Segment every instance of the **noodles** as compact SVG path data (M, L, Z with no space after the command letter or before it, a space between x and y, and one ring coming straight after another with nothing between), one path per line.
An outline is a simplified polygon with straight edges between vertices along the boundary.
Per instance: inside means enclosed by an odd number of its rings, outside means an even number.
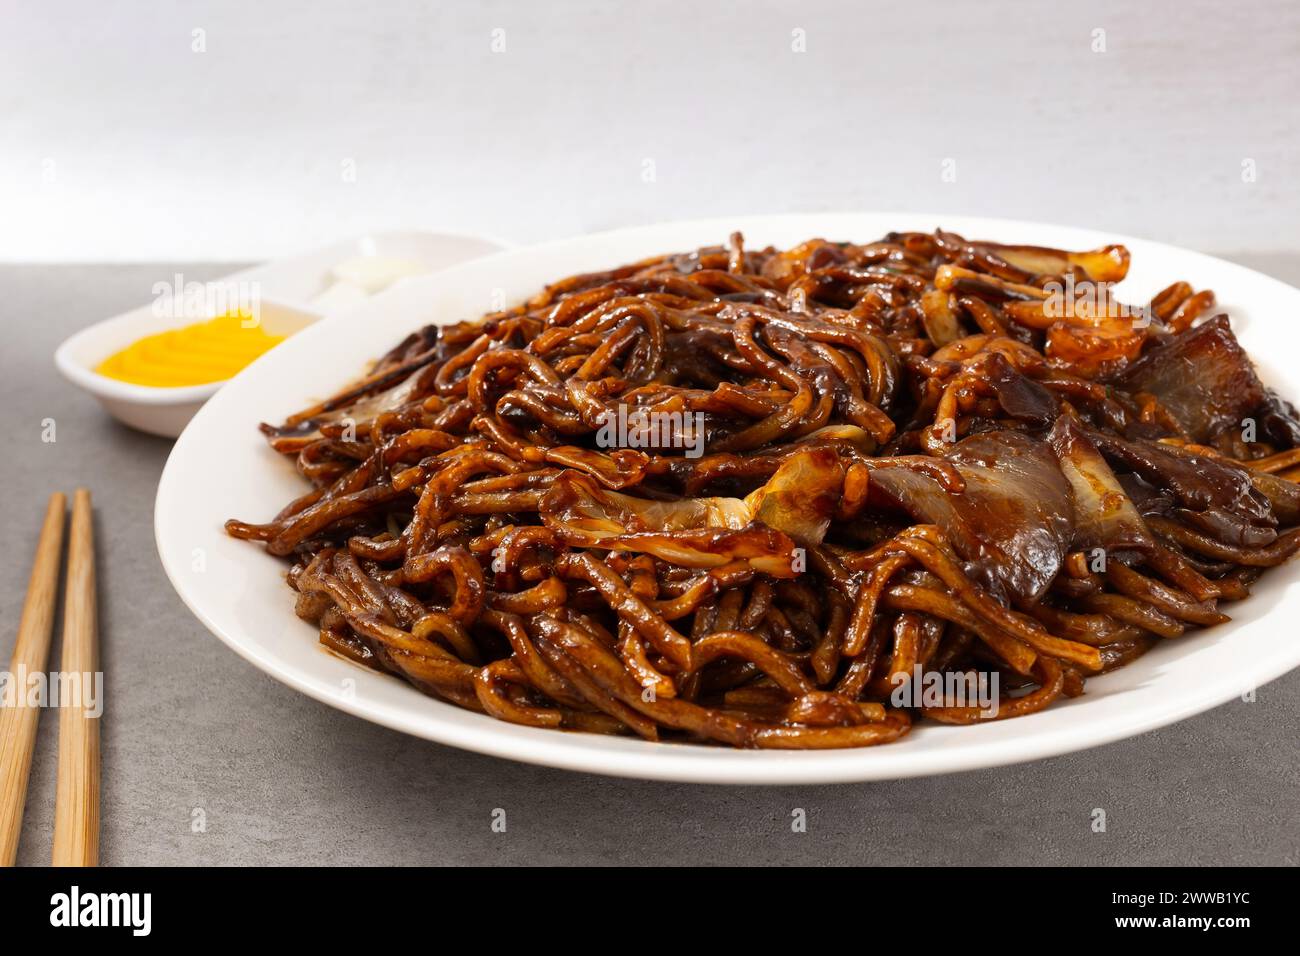
M1300 425L1292 408L1263 386L1209 292L1176 282L1139 308L1114 298L1130 257L1119 245L1082 253L973 241L945 231L891 234L866 245L811 240L789 250L747 251L738 233L727 244L561 280L512 310L412 334L339 394L262 431L312 487L263 525L231 520L226 530L288 560L298 615L316 626L325 647L457 705L526 726L785 750L866 746L898 739L918 720L961 725L1030 714L1085 691L1087 678L1133 661L1157 642L1227 620L1223 604L1246 596L1253 579L1300 548Z

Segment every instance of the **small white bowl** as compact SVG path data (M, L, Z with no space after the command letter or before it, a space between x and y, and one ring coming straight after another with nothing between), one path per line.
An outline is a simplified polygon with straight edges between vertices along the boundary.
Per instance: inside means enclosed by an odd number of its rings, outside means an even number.
M346 261L360 257L373 257L411 261L422 266L422 274L428 274L454 265L513 247L511 243L495 238L462 234L413 231L392 231L370 234L329 244L299 255L279 259L235 273L219 281L257 286L263 299L273 300L303 309L333 314L332 310L318 304L335 280L331 270Z
M89 327L68 338L55 352L55 363L65 378L95 396L109 413L131 427L153 434L176 438L196 412L227 380L182 387L156 387L123 382L97 373L94 368L107 357L146 336L202 321L204 316L157 316L152 306L146 306ZM318 313L271 301L261 301L260 306L261 326L270 335L290 336L323 317Z
M330 270L356 257L374 256L417 263L425 274L508 248L509 244L497 239L449 233L401 231L371 234L335 243L308 252L250 268L202 285L217 292L216 299L241 304L254 293L264 330L275 335L291 335L324 317L369 297L355 288L348 296L330 296L331 288L340 291ZM65 378L94 395L108 412L132 428L175 439L198 410L227 380L193 386L164 388L131 384L102 376L93 370L104 359L147 335L178 328L221 314L222 310L185 314L187 309L157 309L151 304L80 330L62 344L55 353L55 363ZM183 301L191 285L178 275L158 284Z

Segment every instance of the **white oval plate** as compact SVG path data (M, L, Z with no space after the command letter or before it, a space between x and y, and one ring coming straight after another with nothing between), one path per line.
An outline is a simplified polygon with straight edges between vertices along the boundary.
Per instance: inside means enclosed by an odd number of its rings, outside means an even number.
M1300 291L1234 264L1153 242L1084 230L1002 220L915 214L827 215L701 220L615 231L501 253L400 285L345 316L323 320L259 359L206 403L178 440L162 475L156 501L156 539L164 567L181 597L203 623L239 654L275 678L323 702L376 723L453 746L532 763L627 777L733 784L832 783L944 773L1038 759L1115 741L1177 721L1237 697L1300 664L1300 643L1293 635L1300 608L1296 563L1267 572L1247 601L1228 606L1233 622L1163 643L1128 667L1088 682L1086 695L1023 718L961 728L923 723L898 742L867 749L824 751L746 751L554 731L511 725L426 697L398 679L354 665L320 648L314 628L295 617L284 565L257 545L228 538L221 527L228 517L265 521L306 487L289 462L268 450L257 429L259 421L275 422L360 375L364 361L379 356L421 323L472 319L504 302L515 302L556 278L724 241L734 228L744 231L747 247L786 246L814 236L867 241L893 230L933 230L937 225L973 238L1081 249L1122 241L1133 251L1132 273L1121 287L1123 301L1141 303L1176 278L1214 289L1265 380L1290 398L1300 398Z

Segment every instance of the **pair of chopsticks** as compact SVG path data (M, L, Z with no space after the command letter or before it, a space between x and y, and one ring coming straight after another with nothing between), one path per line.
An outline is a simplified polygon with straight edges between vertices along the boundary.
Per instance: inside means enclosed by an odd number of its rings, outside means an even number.
M51 495L38 544L10 668L12 699L0 705L0 866L13 866L16 857L41 707L29 705L27 689L19 680L45 671L50 651L64 531L66 496L57 492ZM95 866L98 862L99 838L100 756L99 718L87 712L84 692L79 700L60 702L56 799L52 862L56 866ZM75 491L70 526L64 600L61 673L81 675L80 681L91 680L98 669L96 591L91 498L87 489Z

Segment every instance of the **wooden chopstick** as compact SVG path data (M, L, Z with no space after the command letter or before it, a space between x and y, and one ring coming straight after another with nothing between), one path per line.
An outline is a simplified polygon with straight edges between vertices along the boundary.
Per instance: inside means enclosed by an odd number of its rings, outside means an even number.
M28 706L26 688L19 683L20 678L45 671L49 655L63 539L66 505L66 496L56 492L50 498L37 547L10 666L10 682L14 690L13 705L0 707L0 866L13 867L16 857L40 711L40 706Z
M56 866L97 866L99 846L100 756L99 718L87 711L85 692L79 701L60 702L58 761L52 864ZM81 674L81 682L93 681L98 668L98 646L95 572L91 501L89 491L79 488L74 495L69 541L68 566L65 590L62 668L64 675Z

